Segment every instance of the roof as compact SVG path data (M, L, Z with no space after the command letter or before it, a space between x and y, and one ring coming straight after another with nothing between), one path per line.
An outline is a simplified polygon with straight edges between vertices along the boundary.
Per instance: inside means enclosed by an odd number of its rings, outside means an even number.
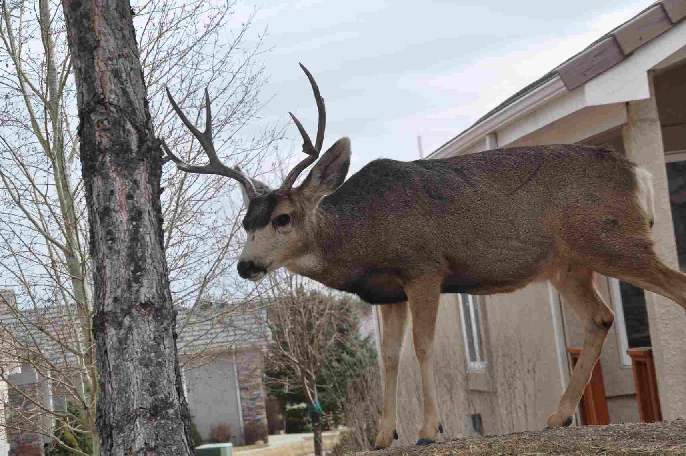
M231 350L265 345L268 340L268 331L266 321L266 307L259 302L240 302L234 303L205 301L192 308L178 308L177 320L178 346L180 354L188 355ZM6 352L27 349L37 354L50 363L61 364L72 364L76 358L64 346L76 346L80 338L77 325L70 322L77 322L74 307L53 305L21 310L22 316L17 319L14 295L6 290L0 290L0 344ZM9 301L9 306L5 304L4 300Z
M636 15L599 38L580 52L574 55L558 66L511 96L481 117L469 127L436 149L435 153L442 149L470 130L542 86L558 77L562 80L566 89L570 91L584 84L630 57L635 50L658 37L686 18L686 0L662 0L654 3Z
M268 340L269 335L266 319L266 303L257 301L248 303L206 302L197 305L194 309L186 308L179 308L177 317L178 347L180 352L184 354L190 354L202 351L213 351L225 349L236 349L251 346L264 346Z

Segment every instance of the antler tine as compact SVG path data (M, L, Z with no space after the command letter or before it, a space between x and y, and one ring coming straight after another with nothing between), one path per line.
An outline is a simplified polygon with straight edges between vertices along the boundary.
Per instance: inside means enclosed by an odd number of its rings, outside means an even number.
M314 78L308 69L301 63L298 63L306 75L311 85L318 110L318 126L315 144L316 152L320 152L323 145L326 122L326 113L324 101L317 84Z
M323 145L324 135L326 124L326 113L324 101L321 95L317 84L314 78L307 68L300 62L300 66L306 75L312 88L318 111L318 122L317 133L314 145L302 124L293 113L289 112L289 114L293 120L303 139L303 152L308 155L305 159L300 162L290 171L280 189L289 189L293 186L299 175L317 159Z
M242 184L250 199L254 198L257 194L252 180L237 167L233 168L226 166L218 157L213 143L211 103L209 93L207 88L205 88L205 132L200 132L195 125L191 123L174 99L168 88L165 88L169 100L173 109L183 123L198 141L209 159L209 163L205 165L192 165L183 161L171 151L164 141L162 141L162 146L168 156L176 165L178 169L187 172L202 174L213 174L220 175L231 178Z

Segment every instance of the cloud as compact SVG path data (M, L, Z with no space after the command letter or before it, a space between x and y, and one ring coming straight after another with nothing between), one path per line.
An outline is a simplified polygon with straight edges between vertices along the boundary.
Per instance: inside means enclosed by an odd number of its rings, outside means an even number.
M516 46L506 52L492 52L459 67L439 74L428 72L399 75L398 87L407 91L427 94L428 100L438 100L440 108L430 108L395 120L395 129L416 129L417 133L423 135L426 149L431 151L445 142L508 97L554 68L618 25L641 10L640 4L598 15L577 33L552 37L539 41Z

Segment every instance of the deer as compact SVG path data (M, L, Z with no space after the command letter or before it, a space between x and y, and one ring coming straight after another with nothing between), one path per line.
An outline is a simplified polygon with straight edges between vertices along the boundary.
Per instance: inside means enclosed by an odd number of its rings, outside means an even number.
M313 91L318 113L318 126L314 144L296 115L289 113L302 138L305 157L287 175L280 187L275 189L220 161L213 145L210 97L205 90L205 132L200 132L187 118L167 90L172 108L201 145L210 162L202 166L183 162L162 143L167 154L181 171L226 176L239 182L247 208L242 223L247 236L236 267L241 278L256 281L282 267L337 290L355 294L371 305L379 305L381 325L381 358L383 369L383 406L374 447L387 448L396 438L396 400L400 351L408 319L412 319L412 340L421 375L423 419L416 444L432 444L443 430L439 419L432 359L439 300L441 293L467 293L477 295L512 292L536 281L550 281L584 325L583 349L555 411L547 419L547 428L569 426L615 316L593 285L594 273L613 277L664 296L686 309L686 275L667 266L655 253L651 239L653 193L650 174L608 148L569 144L504 148L448 158L403 162L390 159L373 160L347 179L352 147L347 136L337 140L321 155L327 116L323 99L313 75L301 64ZM296 186L297 177L314 163L306 177Z

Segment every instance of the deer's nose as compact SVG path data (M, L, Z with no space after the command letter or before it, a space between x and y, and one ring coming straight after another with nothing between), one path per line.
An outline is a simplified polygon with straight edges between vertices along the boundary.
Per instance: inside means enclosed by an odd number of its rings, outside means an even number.
M240 277L246 279L251 277L260 272L265 272L263 268L258 267L253 261L239 261L237 266L237 270Z

